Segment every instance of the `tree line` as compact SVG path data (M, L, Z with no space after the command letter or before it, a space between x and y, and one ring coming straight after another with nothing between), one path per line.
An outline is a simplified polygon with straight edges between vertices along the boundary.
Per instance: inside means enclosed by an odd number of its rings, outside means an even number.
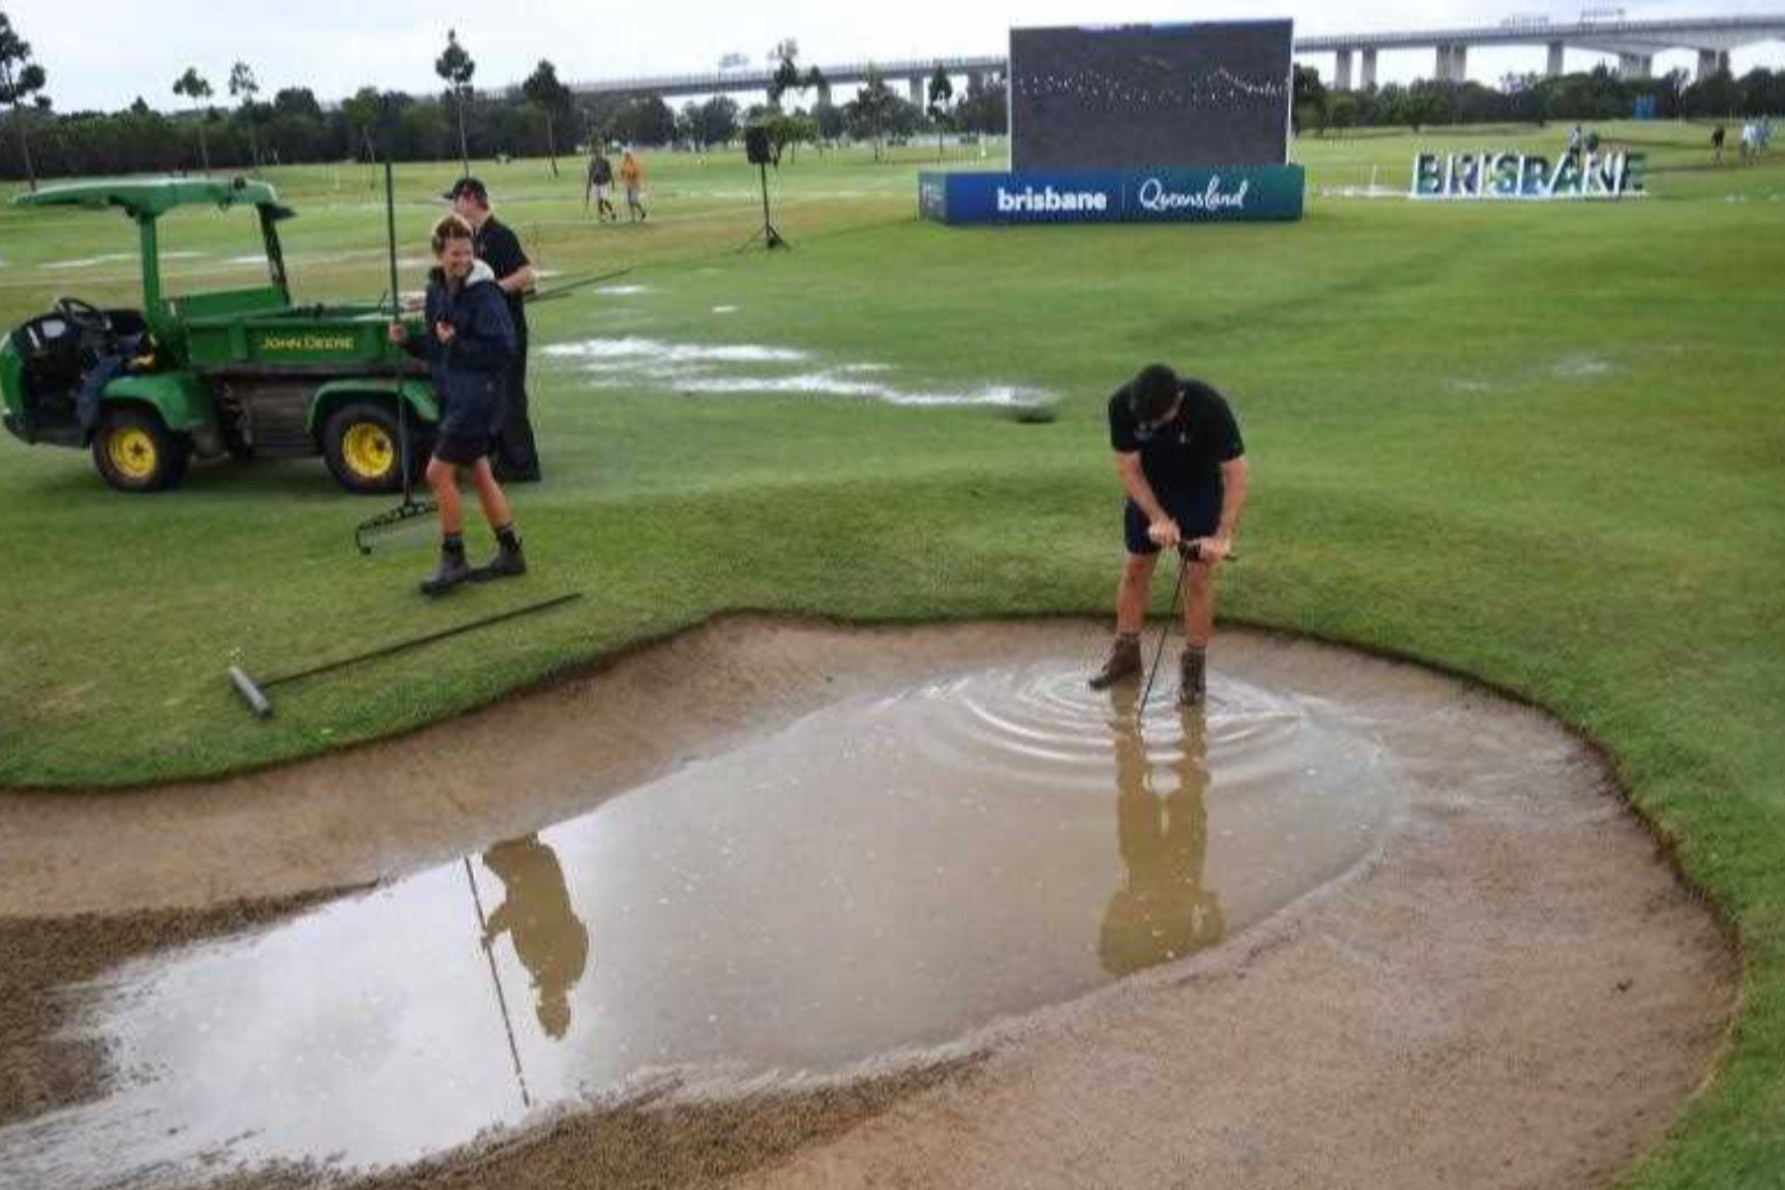
M1728 120L1785 113L1785 72L1756 68L1737 79L1725 70L1694 81L1681 69L1652 79L1623 78L1604 65L1592 70L1550 78L1533 73L1505 75L1496 88L1479 83L1426 80L1351 91L1328 90L1312 67L1297 67L1293 119L1298 131L1322 132L1365 127L1407 127L1415 129L1448 125L1601 121L1632 118L1640 101L1650 101L1656 119Z
M192 66L170 80L168 92L186 106L165 114L140 97L122 112L58 111L47 92L49 73L4 13L0 13L0 103L6 127L0 138L0 177L8 180L175 171L243 171L269 164L460 159L468 172L471 159L545 156L556 172L560 151L601 143L706 150L735 143L746 125L760 124L769 132L778 166L783 154L848 141L871 143L878 158L885 147L934 133L939 157L945 135L996 135L1007 128L1007 90L1003 80L975 80L959 93L940 67L929 81L922 106L900 95L876 69L847 103L835 104L820 68L799 66L797 41L785 39L770 54L776 66L766 102L745 108L726 94L672 108L661 95L575 95L546 59L520 85L482 92L475 87L476 62L454 29L433 65L443 89L420 95L368 87L327 109L308 87L281 88L266 99L252 66L237 61L219 88ZM1785 71L1753 70L1738 79L1724 71L1693 82L1682 70L1654 79L1623 79L1606 67L1556 78L1508 74L1496 88L1473 82L1422 81L1351 91L1329 91L1310 67L1297 67L1292 112L1298 132L1368 127L1626 119L1645 98L1659 118L1732 118L1785 112Z
M141 96L121 112L57 111L45 92L48 72L0 12L0 102L8 135L0 136L0 178L11 180L157 172L237 172L274 164L460 159L467 172L473 159L545 156L557 172L559 153L600 143L707 150L736 142L747 124L761 124L769 131L779 165L783 153L855 139L882 147L926 133L990 134L1006 128L1006 93L1002 80L968 87L959 96L940 70L930 81L923 108L898 95L874 70L856 95L843 105L830 102L828 84L819 67L799 68L797 43L787 39L775 48L777 67L767 101L746 108L726 94L672 108L660 94L576 96L546 59L520 85L484 92L475 87L476 61L453 29L433 66L443 85L438 93L420 95L368 87L327 108L307 86L278 89L266 99L252 66L238 61L220 87L191 66L172 79L167 92L183 105L172 112L160 112Z

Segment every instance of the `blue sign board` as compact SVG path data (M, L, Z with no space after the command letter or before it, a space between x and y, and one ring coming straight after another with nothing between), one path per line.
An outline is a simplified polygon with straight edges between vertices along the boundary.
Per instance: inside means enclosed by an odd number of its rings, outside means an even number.
M997 224L1133 222L1207 222L1296 220L1302 217L1305 180L1303 166L1290 165L1233 167L1165 167L1154 169L920 173L920 215L948 224Z

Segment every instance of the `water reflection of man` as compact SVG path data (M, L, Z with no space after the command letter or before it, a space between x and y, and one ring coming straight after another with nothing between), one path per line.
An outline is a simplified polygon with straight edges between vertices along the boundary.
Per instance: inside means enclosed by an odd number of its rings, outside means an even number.
M505 900L487 918L483 940L489 946L505 931L509 933L517 956L529 972L538 994L537 1017L547 1035L557 1040L567 1035L570 1019L569 992L586 970L589 947L589 933L572 908L562 868L554 852L536 834L496 844L483 853L483 862L503 882Z
M1127 873L1126 884L1113 895L1104 917L1099 944L1100 961L1110 973L1123 976L1156 964L1187 957L1220 941L1226 932L1223 913L1216 892L1203 888L1207 846L1205 795L1209 781L1206 760L1206 725L1200 713L1183 715L1184 739L1176 766L1177 788L1162 800L1153 789L1152 768L1134 709L1139 695L1133 688L1118 687L1112 691L1113 727L1116 757L1118 844Z

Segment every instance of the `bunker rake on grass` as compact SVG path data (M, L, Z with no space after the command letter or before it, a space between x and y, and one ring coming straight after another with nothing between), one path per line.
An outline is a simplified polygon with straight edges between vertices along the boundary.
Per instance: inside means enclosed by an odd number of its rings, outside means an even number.
M257 717L263 719L272 716L272 706L267 691L273 687L285 685L366 662L387 657L511 620L561 607L582 597L582 592L573 592L474 620L446 629L398 642L369 651L257 682L242 667L229 666L228 676L233 686Z

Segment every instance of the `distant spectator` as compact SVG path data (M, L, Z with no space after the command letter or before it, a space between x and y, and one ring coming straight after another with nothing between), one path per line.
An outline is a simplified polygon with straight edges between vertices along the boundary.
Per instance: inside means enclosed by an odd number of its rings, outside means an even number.
M589 163L585 193L585 208L588 208L591 192L594 197L597 207L598 220L612 219L617 221L617 213L610 200L614 174L611 161L607 158L603 146L597 146Z
M1581 152L1583 140L1583 130L1578 124L1570 128L1567 137L1566 156L1573 160L1578 160Z
M1722 165L1726 135L1726 128L1720 124L1714 130L1711 137L1711 143L1714 153L1714 164Z
M620 168L620 176L625 189L631 220L637 222L647 218L647 213L640 200L642 186L643 172L642 166L630 148L624 151Z

